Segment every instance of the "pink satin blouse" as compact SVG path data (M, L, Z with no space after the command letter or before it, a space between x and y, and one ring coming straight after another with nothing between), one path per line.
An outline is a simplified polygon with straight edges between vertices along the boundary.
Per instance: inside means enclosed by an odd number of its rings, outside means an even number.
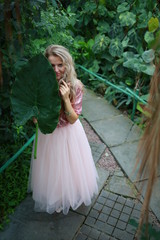
M82 111L82 104L83 92L80 86L78 86L76 90L76 96L73 103L72 102L72 106L77 115L80 115ZM65 111L61 111L58 124L57 127L63 127L67 125L68 123L69 125L69 123L64 112Z

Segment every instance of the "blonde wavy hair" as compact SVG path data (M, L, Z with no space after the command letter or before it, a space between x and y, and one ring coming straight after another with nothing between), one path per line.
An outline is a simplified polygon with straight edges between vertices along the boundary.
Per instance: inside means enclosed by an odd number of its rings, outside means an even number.
M75 71L74 65L74 61L73 61L72 57L69 52L68 49L60 45L56 45L52 44L53 45L48 46L45 51L44 55L48 58L50 57L48 56L57 56L61 58L65 67L65 73L63 79L65 82L70 84L70 99L73 100L74 100L76 93L76 88L78 84L82 89L83 86L80 80L77 79L77 75Z

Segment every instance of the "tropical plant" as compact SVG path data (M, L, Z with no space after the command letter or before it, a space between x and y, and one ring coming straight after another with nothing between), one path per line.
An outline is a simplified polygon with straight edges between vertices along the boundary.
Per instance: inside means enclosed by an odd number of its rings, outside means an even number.
M40 129L44 134L53 132L56 127L58 123L59 114L61 106L61 102L59 94L59 90L58 85L55 74L52 67L47 60L42 54L38 54L29 60L27 64L17 73L17 78L13 86L11 97L11 101L14 115L18 125L24 125L27 121L33 117L36 117Z
M12 136L13 114L11 109L10 96L11 87L16 77L16 72L20 70L27 62L31 58L41 52L50 44L54 43L63 45L72 49L73 43L73 38L70 29L74 21L74 13L67 13L64 9L60 1L46 1L42 0L30 1L23 0L21 3L17 0L13 1L5 0L7 1L0 1L0 41L1 45L0 54L0 116L3 120L0 125L0 144L5 144L11 138L14 142L14 137ZM27 129L23 129L27 134ZM6 136L5 138L1 136Z
M110 1L98 1L90 0L86 1L80 0L82 1L72 1L68 8L69 11L77 12L77 20L75 23L74 33L76 36L74 43L78 53L75 57L77 62L84 65L87 69L92 69L94 73L101 74L110 81L118 85L122 81L125 86L134 89L139 88L139 94L142 95L148 94L150 78L153 74L155 68L153 62L155 55L154 51L150 49L155 43L159 44L158 37L159 39L159 21L160 17L159 8L159 4L156 0L152 1L124 1L120 0ZM119 93L119 98L117 102L117 106L121 106L122 101L128 104L128 96ZM114 97L117 96L117 91L113 90L111 91L116 93L110 95L110 100L113 95L112 101L116 102ZM89 79L88 84L95 85L95 89L98 89L95 84L91 81L92 77L88 76ZM109 97L107 89L105 96ZM86 74L85 76L85 83L86 81Z
M11 100L13 111L16 121L19 126L24 124L30 119L34 117L37 119L36 126L35 150L34 154L34 158L36 158L37 143L38 135L38 127L40 128L41 132L45 134L53 132L57 126L60 112L61 104L61 100L59 94L59 89L55 74L52 67L49 63L47 59L42 54L38 54L40 55L35 56L29 60L27 64L17 73L17 79L14 83L11 96Z

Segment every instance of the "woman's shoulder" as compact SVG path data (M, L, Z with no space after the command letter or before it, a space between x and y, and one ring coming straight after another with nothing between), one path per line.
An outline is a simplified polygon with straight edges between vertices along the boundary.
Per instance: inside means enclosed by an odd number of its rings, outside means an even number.
M78 79L76 81L76 90L80 90L83 91L84 90L84 86L82 82Z

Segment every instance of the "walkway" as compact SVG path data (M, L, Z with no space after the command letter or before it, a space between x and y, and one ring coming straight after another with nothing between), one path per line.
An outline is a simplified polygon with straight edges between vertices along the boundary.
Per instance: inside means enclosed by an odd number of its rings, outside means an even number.
M0 240L90 240L114 240L131 240L135 238L136 228L133 222L138 222L142 203L136 199L137 191L133 183L136 179L132 172L135 162L136 151L139 139L141 134L139 128L132 123L127 117L123 116L119 110L117 110L105 100L91 91L87 90L84 97L83 104L83 115L86 120L82 119L82 123L84 127L91 146L94 159L99 175L99 195L93 201L92 206L87 207L82 206L76 211L70 210L68 215L59 214L55 213L51 215L44 213L34 213L33 208L34 204L30 194L18 207L15 212L11 217L11 222L0 235ZM153 192L151 203L150 223L152 223L155 229L160 231L160 226L157 221L160 220L160 206L159 202L160 196L160 176Z

